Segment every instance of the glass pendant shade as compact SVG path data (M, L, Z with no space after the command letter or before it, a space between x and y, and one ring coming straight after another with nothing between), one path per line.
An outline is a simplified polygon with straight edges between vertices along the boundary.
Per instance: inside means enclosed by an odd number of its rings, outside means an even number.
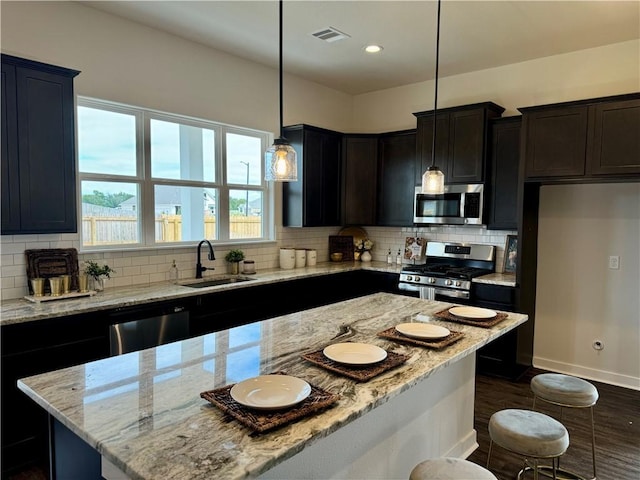
M288 141L279 137L265 152L265 180L270 181L278 181L282 182L293 181L297 181L297 156L295 151Z
M422 177L422 193L431 194L440 194L444 193L444 175L442 171L436 166L431 166L425 172Z

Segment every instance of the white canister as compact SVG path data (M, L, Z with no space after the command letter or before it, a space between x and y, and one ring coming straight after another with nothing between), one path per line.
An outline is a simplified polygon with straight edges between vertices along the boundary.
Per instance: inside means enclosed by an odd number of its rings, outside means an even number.
M315 266L317 262L317 251L313 249L310 249L306 250L306 265L309 266Z
M291 269L295 268L296 259L295 254L295 249L291 248L280 248L280 268L285 269Z
M296 268L300 268L305 267L306 263L306 250L304 249L296 249L295 252L295 266Z

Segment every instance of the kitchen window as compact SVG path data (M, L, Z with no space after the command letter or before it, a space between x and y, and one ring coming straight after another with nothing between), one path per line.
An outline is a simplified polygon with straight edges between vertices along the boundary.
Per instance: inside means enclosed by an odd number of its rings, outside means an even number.
M270 192L268 183L263 180L263 156L271 137L264 132L99 100L78 97L78 172L81 196L81 238L84 249L101 249L191 244L205 238L215 243L234 243L268 240L271 233Z

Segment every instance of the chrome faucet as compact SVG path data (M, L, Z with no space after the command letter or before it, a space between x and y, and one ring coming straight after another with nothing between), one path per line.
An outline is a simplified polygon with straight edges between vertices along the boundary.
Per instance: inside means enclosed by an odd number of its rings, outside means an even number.
M207 244L209 249L208 258L211 261L215 260L215 257L212 245L209 241L205 239L199 242L197 249L197 256L196 271L195 278L202 278L202 272L208 270L212 270L216 268L212 267L203 267L201 264L201 246L205 243Z

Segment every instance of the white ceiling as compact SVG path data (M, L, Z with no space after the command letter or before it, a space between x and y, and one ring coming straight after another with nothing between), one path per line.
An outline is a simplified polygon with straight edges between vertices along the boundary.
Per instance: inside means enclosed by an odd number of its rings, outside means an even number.
M285 71L350 94L358 94L432 79L434 75L436 11L436 1L354 1L286 0L283 9L283 54ZM452 75L640 38L640 0L620 1L609 0L595 1L523 1L443 0L441 10L440 77ZM276 67L278 59L278 1L81 1L85 5L126 18L253 61ZM351 38L331 43L314 38L311 33L330 26L348 34ZM368 43L378 43L385 48L379 55L366 54L362 49Z

